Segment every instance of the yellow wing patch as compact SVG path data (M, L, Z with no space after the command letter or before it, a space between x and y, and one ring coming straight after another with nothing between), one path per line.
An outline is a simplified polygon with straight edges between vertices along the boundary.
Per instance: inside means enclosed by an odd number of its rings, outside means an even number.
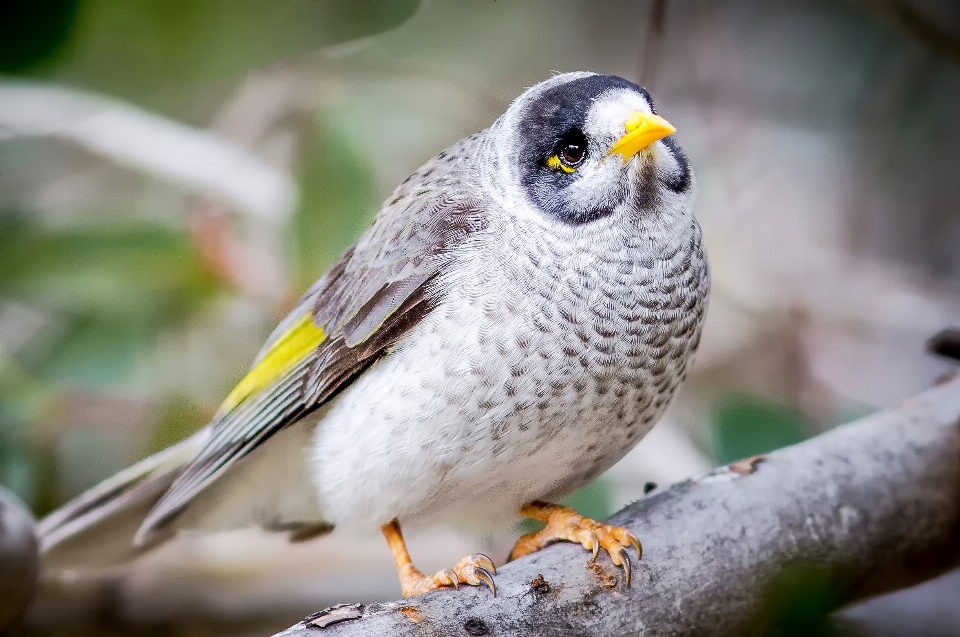
M240 381L223 402L220 408L220 414L224 414L235 408L249 397L259 393L284 376L315 350L326 338L324 330L314 325L311 313L307 313L285 332L256 366Z

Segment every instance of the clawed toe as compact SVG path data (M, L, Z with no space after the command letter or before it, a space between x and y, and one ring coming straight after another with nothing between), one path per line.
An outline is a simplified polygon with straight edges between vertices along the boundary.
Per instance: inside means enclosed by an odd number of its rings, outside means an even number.
M487 586L496 597L497 591L493 576L497 573L493 562L488 556L480 554L466 556L452 569L443 569L431 576L425 575L414 569L408 569L400 574L404 597L408 597L422 594L438 588L449 587L459 590L461 585L477 586L482 584Z
M601 548L607 551L613 564L624 569L626 586L631 584L632 567L628 552L629 547L636 547L638 558L642 557L642 547L638 538L627 529L606 524L581 516L571 509L540 502L534 502L520 510L525 516L545 522L546 527L539 532L523 536L517 542L509 559L515 559L539 550L551 543L558 541L568 541L580 544L592 553L592 559L596 559Z
M419 595L443 587L452 587L459 590L461 584L475 586L483 584L490 588L495 597L497 592L493 576L497 571L494 562L485 554L473 554L464 558L452 569L443 569L431 576L427 576L414 567L403 538L398 521L394 520L381 528L396 561L403 595L407 597Z
M456 572L452 569L443 569L434 576L438 585L452 586L459 591L460 580Z
M461 582L470 585L475 585L485 584L491 591L495 598L497 592L496 587L493 577L497 571L494 563L489 557L483 554L473 554L464 558L456 565L455 570Z
M642 548L637 537L627 529L597 522L588 518L583 518L579 525L591 528L593 536L597 538L597 542L591 546L583 545L593 551L593 559L597 558L598 552L597 545L607 551L614 565L623 568L626 586L630 587L632 574L631 563L628 551L629 547L636 547L638 559L642 558Z
M496 585L493 579L493 575L487 570L482 568L477 568L476 576L485 583L491 591L493 596L496 597L497 593Z
M610 556L612 562L615 566L619 566L624 569L626 586L630 587L631 579L631 563L629 555L619 543L605 548Z

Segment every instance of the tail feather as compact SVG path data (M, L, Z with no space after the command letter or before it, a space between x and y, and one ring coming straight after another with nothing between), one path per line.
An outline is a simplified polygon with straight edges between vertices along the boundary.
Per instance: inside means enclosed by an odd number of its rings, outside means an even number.
M97 564L120 561L134 557L142 547L135 547L133 538L144 517L201 449L211 433L207 428L178 444L148 458L93 487L42 520L37 527L41 550L48 565L66 562L75 566L78 562Z

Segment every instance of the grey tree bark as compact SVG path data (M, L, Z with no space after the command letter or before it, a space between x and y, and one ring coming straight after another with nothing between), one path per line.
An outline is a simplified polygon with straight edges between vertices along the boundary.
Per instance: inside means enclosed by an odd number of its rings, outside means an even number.
M502 567L497 578L499 593L495 599L485 587L435 591L417 598L381 604L344 606L316 614L280 634L284 637L459 635L535 636L738 636L766 634L776 627L782 603L803 594L822 613L936 576L960 564L960 379L953 379L903 404L899 409L874 415L761 458L717 469L705 476L654 491L611 518L611 522L631 528L645 545L643 559L634 565L633 585L626 589L623 577L604 554L594 564L582 547L561 543Z
M34 520L30 512L14 494L0 484L0 634L4 634L18 622L32 598L36 588L39 564L38 547L34 529Z

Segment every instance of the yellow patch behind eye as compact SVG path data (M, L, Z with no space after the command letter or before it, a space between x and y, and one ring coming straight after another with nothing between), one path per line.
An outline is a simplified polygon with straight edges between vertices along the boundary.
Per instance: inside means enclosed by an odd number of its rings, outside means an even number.
M262 391L280 379L314 351L326 338L324 330L314 325L311 313L308 313L283 334L258 364L240 381L223 402L220 408L220 415L229 412L248 398Z
M575 168L568 166L561 161L558 155L552 155L547 161L547 166L554 170L561 170L568 174L575 172Z

